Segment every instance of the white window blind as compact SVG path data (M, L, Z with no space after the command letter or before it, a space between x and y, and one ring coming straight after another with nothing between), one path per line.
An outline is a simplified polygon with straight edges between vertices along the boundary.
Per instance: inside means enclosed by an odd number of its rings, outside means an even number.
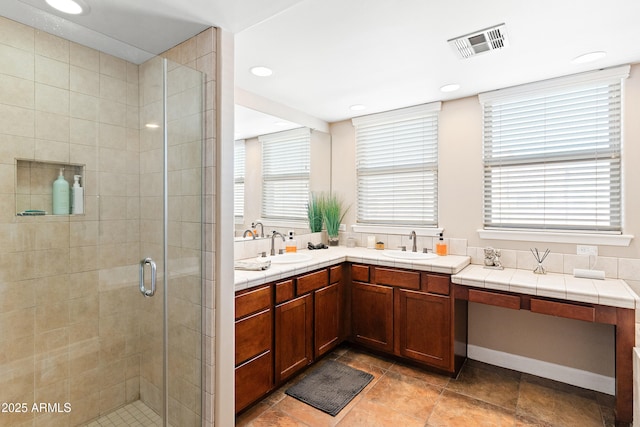
M262 147L263 179L262 212L262 218L292 220L305 220L307 216L307 206L309 190L310 162L310 129L302 128L259 137Z
M237 140L234 144L234 216L238 219L242 219L244 216L244 210L245 166L245 140Z
M547 81L480 95L484 116L484 228L516 228L550 230L574 230L596 232L621 232L621 93L622 79L628 76L630 69L626 66Z
M357 155L357 223L364 224L431 226L437 226L438 203L437 199L438 179L438 114L441 104L434 103L352 119L356 131Z

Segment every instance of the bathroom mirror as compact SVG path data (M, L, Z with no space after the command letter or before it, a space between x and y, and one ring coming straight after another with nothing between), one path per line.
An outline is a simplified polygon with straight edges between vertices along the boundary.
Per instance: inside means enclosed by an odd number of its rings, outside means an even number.
M308 226L305 219L298 221L286 221L262 217L262 147L259 137L289 130L305 128L305 126L278 116L236 104L235 109L236 169L236 185L242 186L244 190L236 194L236 203L243 203L237 212L234 233L236 240L253 239L249 233L244 237L246 230L253 230L251 224L259 219L264 227L264 236L269 236L272 230L284 231L293 230L297 233L308 233ZM328 192L330 188L331 140L329 133L310 129L310 167L309 190L315 192ZM260 226L257 226L258 234L262 235Z

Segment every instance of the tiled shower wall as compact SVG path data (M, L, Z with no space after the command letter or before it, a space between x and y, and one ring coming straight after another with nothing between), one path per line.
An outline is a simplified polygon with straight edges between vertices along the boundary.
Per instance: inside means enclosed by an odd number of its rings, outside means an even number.
M0 243L0 402L72 403L70 413L42 413L0 414L0 425L78 425L140 397L141 364L151 363L143 352L145 343L140 339L145 316L160 299L143 299L137 289L138 261L144 245L141 226L148 223L141 217L140 192L141 170L146 164L141 154L138 66L100 52L0 17ZM179 364L172 369L187 372L186 376L176 376L170 410L180 414L180 420L192 420L200 411L199 390L199 347L200 310L190 311L199 304L199 281L193 271L199 268L200 233L194 230L200 214L197 209L172 221L172 234L181 242L170 249L170 259L176 260L175 273L181 296L174 303L180 308L171 315L180 327L172 333L182 352L192 345L197 366L185 357L174 357ZM74 216L16 217L16 159L84 165L85 215ZM208 52L209 66L213 70L215 30L211 29L191 39ZM179 163L181 186L185 180L197 181L187 154L186 163ZM209 380L213 364L213 341L210 324L207 358ZM213 306L213 267L207 278L209 312ZM213 419L212 390L208 385L207 419ZM208 216L208 251L212 252L212 218ZM187 184L185 197L173 206L195 197ZM213 159L213 138L208 139L209 158ZM216 126L209 120L207 136ZM208 184L209 204L214 193ZM212 159L207 161L211 178Z
M43 413L1 414L0 425L30 425L35 417L36 425L76 425L139 397L139 324L136 320L142 301L135 286L136 271L131 264L139 255L139 201L137 193L139 170L138 101L138 66L6 19L0 19L0 241L0 402L20 402L71 403L70 413ZM16 159L80 164L85 166L85 214L76 216L16 217ZM40 206L45 210L51 212L51 206Z

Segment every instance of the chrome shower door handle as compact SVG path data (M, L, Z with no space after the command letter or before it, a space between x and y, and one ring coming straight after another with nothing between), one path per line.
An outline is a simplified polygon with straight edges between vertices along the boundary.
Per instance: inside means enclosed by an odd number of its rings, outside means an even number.
M139 270L140 270L139 277L139 282L140 292L146 297L150 297L154 295L156 290L156 263L150 258L148 257L140 261L140 265ZM151 271L151 288L146 290L145 285L145 265L150 265Z

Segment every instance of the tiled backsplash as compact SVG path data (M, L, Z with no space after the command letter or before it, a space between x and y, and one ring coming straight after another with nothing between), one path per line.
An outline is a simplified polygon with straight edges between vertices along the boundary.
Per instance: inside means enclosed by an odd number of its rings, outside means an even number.
M574 269L588 269L603 270L607 278L625 280L636 292L640 292L640 259L630 258L602 257L591 257L584 255L567 254L551 252L544 262L545 269L550 273L557 273L572 274ZM530 251L510 250L501 249L501 260L504 267L533 270L536 266L536 262ZM475 247L467 246L467 239L447 238L449 254L470 256L472 264L484 265L484 247ZM256 256L263 251L270 252L270 239L266 239L235 241L235 259L241 259ZM406 234L375 234L375 242L384 242L386 249L396 249L402 246L411 247L413 243ZM299 249L304 249L309 241L315 243L327 241L326 233L299 234L295 236ZM340 233L340 245L346 245L347 238L354 238L358 247L367 247L367 237L372 233L355 233ZM417 236L417 248L419 252L426 248L431 252L439 238L436 237ZM282 240L278 238L275 243L275 249L284 248Z

